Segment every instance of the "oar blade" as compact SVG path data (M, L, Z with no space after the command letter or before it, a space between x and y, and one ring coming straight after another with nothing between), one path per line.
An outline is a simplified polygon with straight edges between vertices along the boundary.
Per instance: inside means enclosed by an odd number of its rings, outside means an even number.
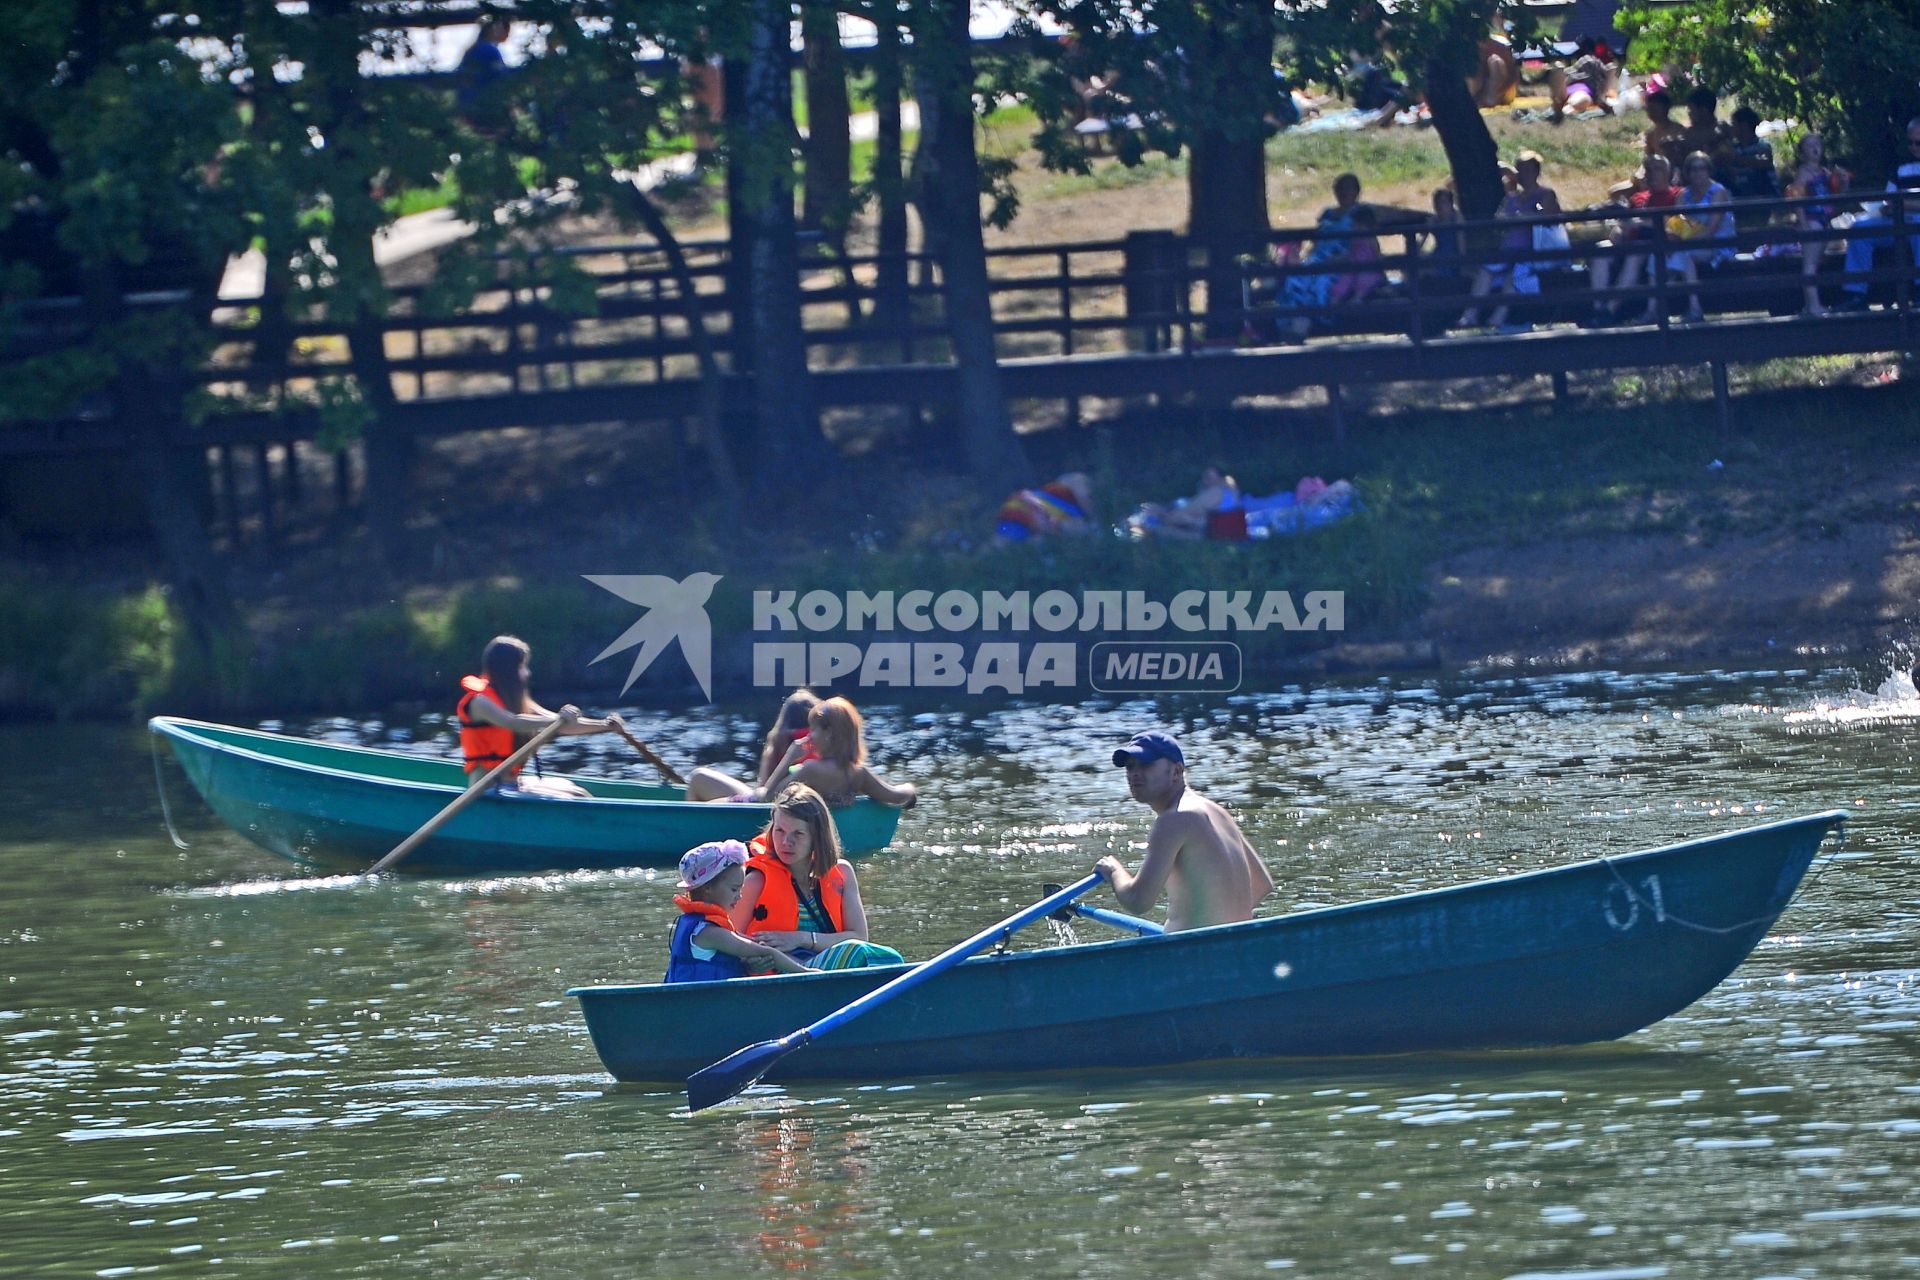
M810 1037L800 1032L776 1040L764 1041L747 1046L698 1071L687 1079L686 1086L690 1112L697 1112L726 1101L758 1082L779 1059L805 1044Z

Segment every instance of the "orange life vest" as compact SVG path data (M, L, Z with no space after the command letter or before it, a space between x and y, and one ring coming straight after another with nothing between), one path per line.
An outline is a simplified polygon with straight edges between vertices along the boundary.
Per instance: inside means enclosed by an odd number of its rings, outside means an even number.
M704 916L709 923L731 932L736 932L727 911L717 904L695 900L684 895L676 895L672 900L683 914Z
M746 932L749 937L767 930L793 931L799 927L799 895L792 874L772 851L766 837L759 836L749 843L753 854L745 865L748 871L759 870L765 881ZM837 863L820 884L820 896L835 932L845 930L843 897L846 874L844 865Z
M468 711L474 697L485 695L503 710L507 710L504 701L483 676L467 675L462 678L461 687L466 691L457 703L456 714L466 772L470 775L489 771L509 758L516 749L514 731L473 718ZM507 775L509 779L517 778L521 768L517 767Z

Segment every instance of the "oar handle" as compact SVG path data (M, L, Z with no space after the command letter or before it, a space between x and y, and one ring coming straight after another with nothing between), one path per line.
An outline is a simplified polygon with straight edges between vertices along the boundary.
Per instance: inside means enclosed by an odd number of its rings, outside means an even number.
M1154 921L1077 902L1052 914L1053 918L1067 921L1075 917L1084 918L1146 936L1157 935L1165 932L1164 926ZM1043 892L1055 892L1061 887L1053 884L1048 884L1043 887Z
M510 756L469 786L466 790L399 845L372 866L367 873L377 875L385 872L405 858L449 821L502 778L524 763L542 746L560 731L565 722L557 717Z
M669 782L675 785L685 785L685 778L668 764L643 741L622 725L616 731L635 748L642 758L659 770Z

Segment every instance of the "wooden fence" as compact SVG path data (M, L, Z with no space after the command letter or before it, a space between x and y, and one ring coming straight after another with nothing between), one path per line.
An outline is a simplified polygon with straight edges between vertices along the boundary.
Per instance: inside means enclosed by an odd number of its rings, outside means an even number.
M1915 349L1915 236L1862 227L1802 230L1798 210L1834 199L1738 203L1740 227L1722 238L1678 238L1662 213L1628 220L1645 238L1623 242L1619 209L1437 229L1420 220L1363 230L1285 229L1241 264L1239 295L1208 308L1202 266L1173 232L1136 233L1119 239L995 250L989 260L1004 391L1011 400L1057 400L1074 421L1084 397L1194 398L1208 403L1323 386L1341 431L1340 386L1350 384L1545 374L1564 397L1570 371L1705 365L1712 369L1723 424L1728 425L1727 364L1783 357ZM752 387L732 353L725 243L686 245L695 294L684 298L655 245L600 244L498 260L496 282L454 315L430 312L427 289L397 289L392 312L379 323L392 428L419 435L589 422L691 421L699 411L699 374L689 322L697 315L721 353L727 405L748 412ZM310 450L323 416L308 406L352 376L343 328L313 316L282 327L260 325L257 304L238 302L213 312L218 342L208 362L179 374L190 402L211 409L193 423L160 424L184 446L201 446L237 525L235 451L260 474L259 491L271 497L270 463L281 460L280 496L300 498L300 453ZM954 383L936 268L917 253L896 265L865 255L811 257L802 267L802 321L814 397L821 408L930 405L952 400ZM83 418L0 428L0 456L121 450L129 443L132 418L100 405ZM1455 326L1476 276L1512 279L1517 270L1538 282L1538 292L1502 298L1528 333L1461 333ZM1847 286L1868 289L1879 310L1816 319L1800 317L1803 252L1822 251L1817 282L1833 304ZM874 323L882 265L906 267L907 315L893 324ZM1591 264L1643 259L1647 277L1629 289L1595 295ZM1576 327L1598 300L1654 312L1653 324L1599 329ZM1871 233L1888 241L1875 266L1845 272L1843 247ZM1676 268L1682 254L1734 255L1689 287ZM1902 229L1911 196L1885 195L1883 217ZM1534 247L1533 227L1564 228L1568 248ZM351 487L351 462L342 451L333 463L336 501ZM1380 256L1363 263L1334 250L1378 239ZM1380 284L1356 299L1335 286L1369 272ZM1695 298L1710 319L1692 326L1675 321ZM579 275L572 292L552 285L558 264ZM41 315L42 339L61 330L58 307ZM1458 235L1457 252L1436 253L1436 230ZM567 312L557 298L591 297L589 310ZM148 308L182 305L165 296L133 301Z

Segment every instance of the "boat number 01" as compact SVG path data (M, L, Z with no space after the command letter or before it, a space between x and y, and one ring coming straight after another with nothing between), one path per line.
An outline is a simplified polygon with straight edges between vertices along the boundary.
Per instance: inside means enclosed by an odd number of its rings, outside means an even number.
M1649 874L1640 880L1638 889L1624 879L1616 879L1609 887L1603 898L1603 912L1609 925L1618 932L1630 931L1638 922L1643 903L1651 911L1653 919L1660 924L1666 921L1662 888L1657 874Z

